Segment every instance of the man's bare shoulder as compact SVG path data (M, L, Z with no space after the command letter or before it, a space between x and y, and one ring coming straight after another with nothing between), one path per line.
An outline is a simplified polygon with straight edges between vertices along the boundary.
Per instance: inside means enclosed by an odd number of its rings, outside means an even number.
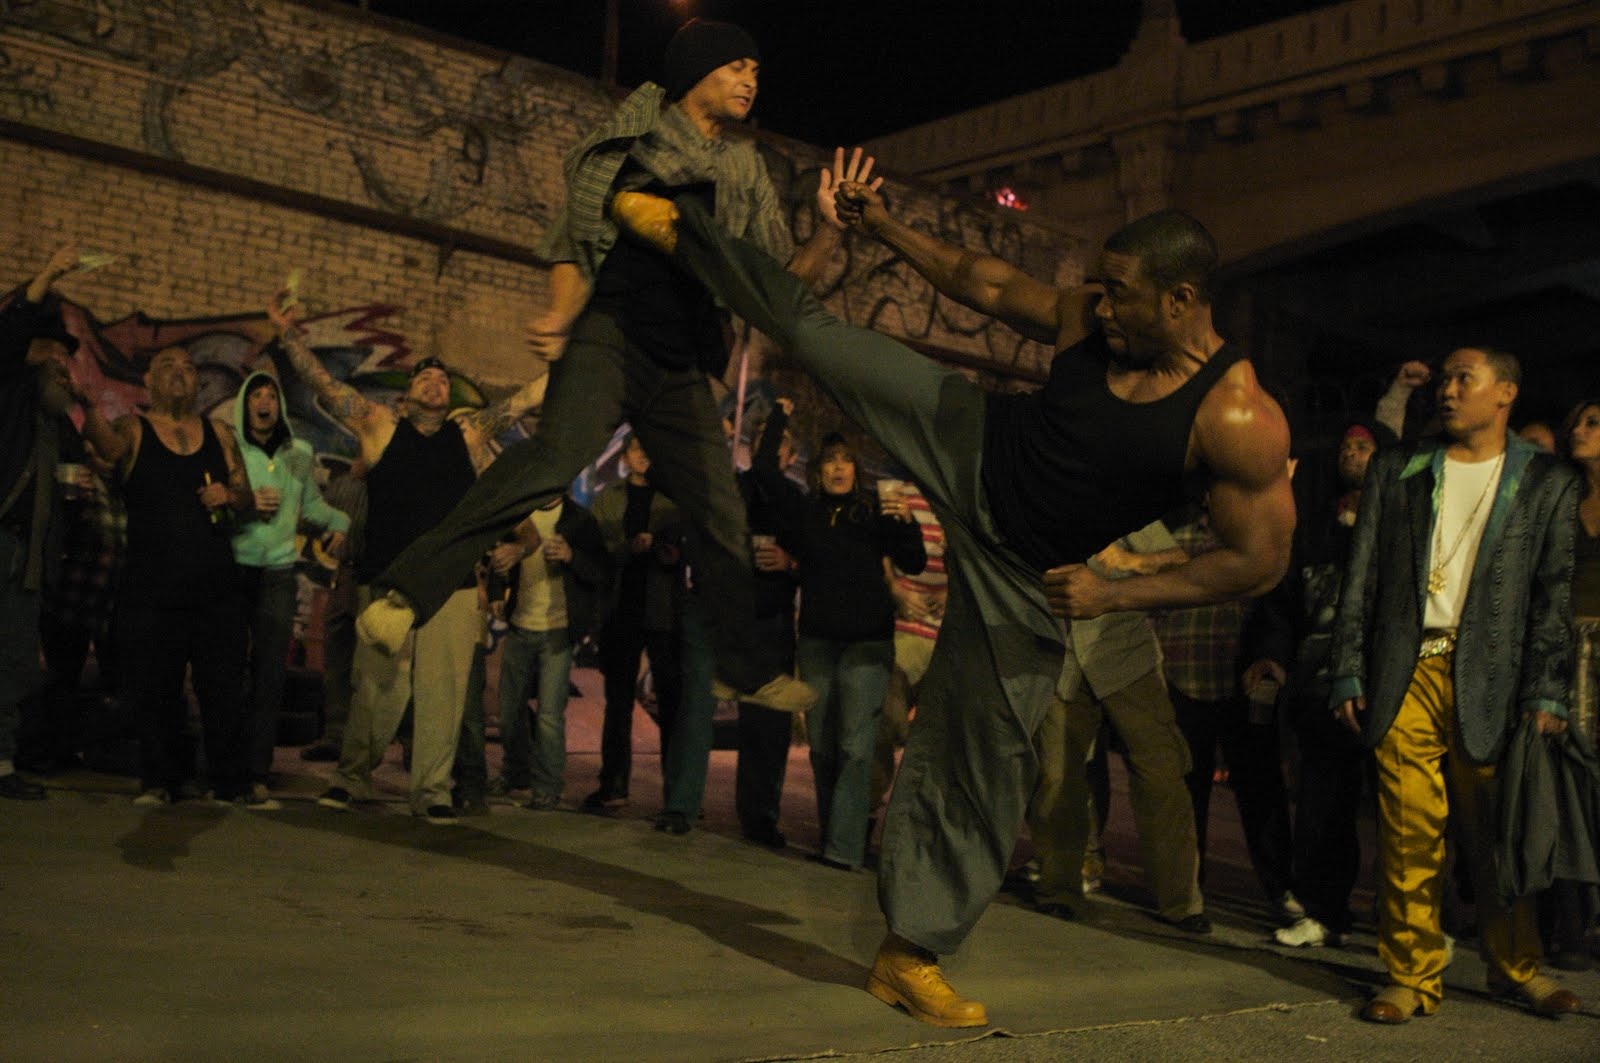
M1261 384L1252 363L1244 358L1232 365L1210 389L1202 402L1195 419L1196 458L1211 468L1220 477L1260 486L1286 475L1290 437L1287 420L1280 405Z

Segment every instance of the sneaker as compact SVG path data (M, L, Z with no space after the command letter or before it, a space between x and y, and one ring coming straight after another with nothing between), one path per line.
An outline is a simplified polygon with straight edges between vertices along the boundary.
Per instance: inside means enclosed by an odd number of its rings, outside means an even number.
M0 776L0 797L16 800L24 800L33 801L46 799L46 790L42 785L23 778L15 771Z
M1337 947L1342 944L1341 935L1328 929L1324 924L1308 916L1302 916L1289 926L1274 930L1272 937L1277 944L1295 948L1314 948L1326 945Z
M255 783L248 792L239 799L240 803L247 809L258 811L273 811L282 810L283 806L281 802L271 797L268 787L262 783Z
M741 831L742 837L751 842L776 850L785 849L787 842L787 838L775 824L765 822L744 827Z
M560 808L560 796L551 794L534 794L522 807L535 811L553 811Z
M1287 891L1273 901L1273 907L1285 926L1290 925L1306 916L1306 910L1292 892Z
M480 796L464 796L456 799L455 810L460 816L486 816L490 814L490 808L485 798Z
M582 808L586 811L593 812L611 812L627 806L629 800L627 794L618 794L604 788L600 788L583 798Z
M302 761L316 763L334 763L338 761L341 752L337 745L324 741L319 741L301 750L299 756Z
M421 818L427 823L433 825L455 825L459 823L459 819L454 808L448 805L431 805L421 814Z
M530 789L529 784L525 783L519 784L507 779L503 776L498 776L490 782L488 789L488 796L495 798L509 798L517 791Z
M137 807L157 807L171 804L171 797L169 791L164 788L151 788L143 791L133 799L132 804Z
M1175 928L1186 933L1198 935L1207 935L1213 932L1212 923L1204 913L1195 913L1176 920L1172 920L1170 924Z
M669 810L662 813L654 822L654 830L665 832L675 835L686 835L691 829L691 825L686 814L682 812Z
M325 791L317 800L317 804L322 807L346 812L350 807L352 800L350 792L342 787L334 786Z
M389 656L397 655L416 621L416 613L403 596L391 590L381 598L375 599L361 612L356 621L356 632L360 640Z

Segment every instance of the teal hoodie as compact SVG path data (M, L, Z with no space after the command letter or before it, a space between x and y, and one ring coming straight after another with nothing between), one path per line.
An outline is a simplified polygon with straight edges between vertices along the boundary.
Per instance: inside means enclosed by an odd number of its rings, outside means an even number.
M281 493L280 507L269 521L253 515L242 521L241 530L231 538L236 563L255 567L274 568L291 566L297 561L296 532L301 520L324 530L343 533L349 531L349 516L325 502L315 481L314 454L309 444L294 437L280 386L276 388L279 403L280 421L287 433L271 456L248 438L245 400L252 387L263 379L278 383L272 375L257 371L246 378L234 401L234 430L252 491L271 486Z

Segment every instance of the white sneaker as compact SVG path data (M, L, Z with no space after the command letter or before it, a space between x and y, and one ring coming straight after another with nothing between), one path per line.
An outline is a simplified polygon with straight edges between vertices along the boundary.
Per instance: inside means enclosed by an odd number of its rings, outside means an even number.
M1336 947L1340 945L1342 940L1340 935L1331 931L1323 924L1308 916L1303 916L1291 925L1274 931L1273 936L1274 941L1281 945L1298 948L1317 947L1328 945Z
M165 788L153 788L145 790L133 799L132 804L137 807L157 807L166 805L171 803L170 793Z
M1299 920L1306 917L1306 910L1292 892L1287 891L1274 901L1274 907L1287 926Z

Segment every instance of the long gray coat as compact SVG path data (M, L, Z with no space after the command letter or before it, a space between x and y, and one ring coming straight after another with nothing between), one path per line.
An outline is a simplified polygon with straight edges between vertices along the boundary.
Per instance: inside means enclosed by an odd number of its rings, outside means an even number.
M1496 760L1524 710L1546 710L1565 716L1574 649L1570 596L1579 480L1573 468L1509 434L1505 463L1474 566L1459 628L1453 662L1456 717L1463 748L1472 759L1483 764ZM1367 745L1376 748L1396 718L1417 663L1432 548L1436 489L1444 460L1445 442L1436 438L1378 453L1370 463L1349 555L1343 595L1333 636L1331 706L1363 693L1367 698L1363 737Z

